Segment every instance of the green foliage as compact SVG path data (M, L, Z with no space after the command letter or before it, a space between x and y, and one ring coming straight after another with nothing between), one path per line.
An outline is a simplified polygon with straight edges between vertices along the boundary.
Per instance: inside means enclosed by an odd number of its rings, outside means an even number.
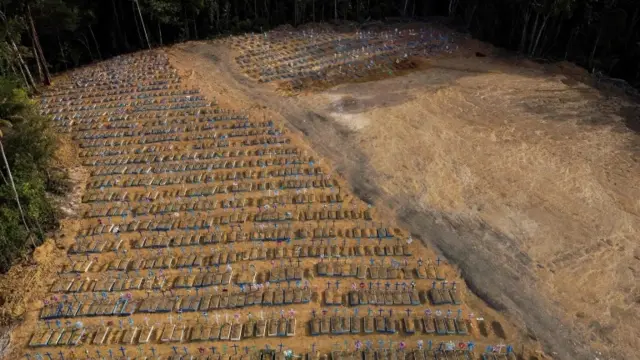
M25 90L19 87L16 81L0 77L0 118L4 121L0 124L2 148L8 164L8 168L3 159L0 160L0 229L0 271L6 271L13 262L27 253L32 246L41 242L45 236L43 232L56 225L56 212L47 194L50 182L48 176L55 140L49 128L49 121L36 114L33 102L29 99ZM16 193L25 216L26 227L23 222L16 198ZM11 182L11 175L15 184L15 192Z
M28 93L23 89L18 87L18 84L15 80L6 78L0 78L0 118L6 119L24 114L31 106L31 102L28 97Z

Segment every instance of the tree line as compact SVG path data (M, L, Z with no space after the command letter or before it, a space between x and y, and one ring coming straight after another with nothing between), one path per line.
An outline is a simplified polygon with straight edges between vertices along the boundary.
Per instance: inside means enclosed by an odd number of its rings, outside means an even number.
M443 15L478 38L533 58L557 59L573 61L587 68L627 80L634 86L640 85L640 1L633 0L145 0L0 0L3 40L0 46L0 71L2 75L17 77L31 87L41 81L47 84L50 72L57 72L123 53L189 40L205 39L226 34L264 31L283 24L298 25L310 22L352 21L357 23L401 17L409 19Z

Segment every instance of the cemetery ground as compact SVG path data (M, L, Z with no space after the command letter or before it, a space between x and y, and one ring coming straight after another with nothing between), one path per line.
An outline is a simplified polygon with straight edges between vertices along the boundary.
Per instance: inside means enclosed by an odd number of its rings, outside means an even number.
M315 351L343 358L380 349L377 359L401 355L417 360L434 354L408 351L452 344L460 349L475 342L477 358L486 346L510 344L526 359L552 358L636 358L640 259L637 237L639 199L637 137L623 126L633 108L627 100L595 91L572 66L542 66L494 55L493 50L460 36L420 26L343 32L313 27L180 45L118 58L60 77L41 105L78 147L78 191L60 233L35 252L34 260L12 270L2 283L3 294L11 288L25 288L23 299L6 299L2 310L11 309L23 321L11 330L5 358L139 358L255 355L255 349L290 349L300 354ZM437 353L448 358L468 358L463 350Z

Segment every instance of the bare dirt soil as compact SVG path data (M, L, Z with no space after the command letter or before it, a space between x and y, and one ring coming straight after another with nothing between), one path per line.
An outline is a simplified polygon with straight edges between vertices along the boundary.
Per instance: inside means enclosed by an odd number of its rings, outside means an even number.
M167 49L172 63L188 81L198 85L206 95L218 98L222 107L243 108L265 117L284 118L292 129L302 132L320 155L330 160L359 197L396 217L401 224L456 264L470 287L491 306L506 313L518 324L524 336L541 341L549 352L559 359L636 358L640 343L640 246L637 241L640 228L640 139L627 127L637 121L637 107L626 99L599 92L581 80L584 74L567 64L545 66L496 57L453 56L421 63L420 69L403 76L336 86L322 91L303 93L294 97L279 96L274 85L261 85L245 76L234 63L234 51L218 43L192 42Z

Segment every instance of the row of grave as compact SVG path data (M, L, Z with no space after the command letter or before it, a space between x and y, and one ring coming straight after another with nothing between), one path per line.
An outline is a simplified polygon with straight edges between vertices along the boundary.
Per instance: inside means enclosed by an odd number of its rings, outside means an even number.
M68 101L64 103L50 104L43 104L39 107L46 112L50 109L58 108L65 112L115 108L132 107L136 107L160 104L171 104L189 102L197 102L202 103L205 97L198 95L182 95L164 96L159 94L153 97L148 97L138 98L125 96L119 97L105 97L101 99L96 98L92 99L81 99L74 101ZM54 112L60 112L59 110Z
M233 160L221 167L226 168L249 167L261 167L274 165L279 165L278 160L282 157L297 164L315 161L314 157L306 156L300 156L298 148L279 148L268 151L262 149L251 150L223 151L194 152L165 154L156 154L132 156L112 157L105 159L90 159L83 162L83 166L112 166L119 165L140 164L163 163L177 161L201 161L215 159L223 159L235 157L249 157L249 159L240 159L242 163L234 164ZM260 157L257 159L251 159L251 157ZM267 155L270 158L264 159Z
M137 112L133 113L129 112L125 109L119 108L114 110L90 111L86 111L81 113L77 112L65 112L52 114L53 121L62 122L68 121L71 126L71 120L74 123L96 123L94 122L110 123L124 121L128 119L135 119L162 120L173 117L199 116L199 114L205 114L217 113L219 114L230 113L210 104L210 106L203 108L172 109L160 110L149 109L147 112Z
M137 232L141 235L148 235L145 233L177 231L188 231L196 235L202 235L202 245L232 242L259 241L289 241L293 240L346 238L378 240L393 239L396 235L396 231L392 228L370 226L365 224L352 228L338 228L330 226L322 227L315 227L315 224L293 223L286 220L288 227L278 227L276 223L271 226L259 226L251 232L233 231L229 232L215 230L221 225L242 224L249 218L240 212L233 212L230 216L208 217L204 219L185 219L145 220L106 224L90 225L79 232L78 237L84 237L106 235L117 235L121 233L130 233ZM336 220L328 218L327 221L331 221Z
M382 334L394 334L398 332L398 323L401 323L405 334L412 335L417 333L424 334L451 335L468 335L469 333L466 320L459 317L428 316L420 317L403 317L399 319L389 316L366 316L361 318L356 316L331 316L315 317L308 322L311 336L326 335L344 335L371 334L375 333Z
M95 113L104 112L104 110L115 109L125 110L129 112L157 111L178 110L212 107L216 105L212 103L201 101L188 102L183 102L171 103L166 105L152 104L140 104L134 106L130 104L119 104L111 106L105 105L93 105L75 106L63 107L56 109L45 109L40 111L41 115L52 115L72 112L76 113L83 112L88 112Z
M237 150L222 150L203 152L194 151L190 153L176 154L173 146L167 147L167 151L174 152L169 154L158 154L163 151L149 148L139 148L139 152L136 150L130 152L137 152L137 156L128 156L122 152L128 152L128 149L107 151L80 151L79 157L110 157L102 162L94 162L95 159L89 159L84 162L85 166L99 166L124 165L130 163L145 163L174 161L219 159L239 157L275 157L280 157L284 156L298 158L301 154L300 148L294 147L274 147L266 149L263 147L252 149L241 148ZM283 143L289 141L283 138Z
M276 137L262 137L237 141L202 142L190 145L193 150L214 149L225 149L234 148L247 150L228 151L230 150L220 150L207 156L215 158L222 158L236 156L242 156L238 153L247 152L254 155L246 155L249 156L257 156L296 155L300 154L298 148L282 148L283 145L287 145L291 143L290 138L278 136ZM149 156L163 152L175 152L176 147L172 144L170 145L155 145L132 148L116 149L87 150L78 152L80 157L90 157L117 156L135 154L151 154ZM245 149L248 147L260 147L256 149Z
M250 171L240 172L232 171L222 175L218 174L218 180L222 183L218 186L202 187L202 190L192 190L192 196L210 196L217 193L224 194L243 192L271 191L288 190L321 189L337 187L339 190L339 183L328 176L314 176L304 180L288 179L284 175L281 180L252 180L238 181L234 179L254 173ZM149 187L198 184L198 179L207 178L209 173L201 172L200 174L171 176L166 174L161 176L129 176L107 177L87 184L86 189L105 189L119 187L123 188L132 187ZM160 196L161 192L151 192L146 197L151 200ZM126 190L121 196L123 200L116 201L126 201ZM256 172L257 176L266 172ZM225 180L233 184L225 184ZM178 192L174 196L180 196ZM100 201L97 197L95 201Z
M311 258L329 259L334 258L346 258L370 256L388 257L393 256L409 257L413 254L408 244L399 244L393 245L358 245L354 246L340 245L281 245L274 248L265 247L263 244L243 250L209 248L210 255L200 254L209 257L202 262L212 265L228 264L243 261L290 259ZM179 247L208 245L204 243L203 235L191 235L191 236L175 238L169 237L143 237L131 240L134 245L133 249L150 249L161 250L170 246ZM123 239L110 240L100 239L92 239L90 240L79 240L68 249L69 254L87 254L118 251L122 245ZM123 258L111 261L105 270L121 269L126 270L141 270L142 268L135 269L133 259ZM438 269L432 265L427 265L426 269L417 268L417 278L438 278ZM327 268L318 268L318 273L330 275L343 272L336 269L340 265L333 265L327 261ZM166 250L170 253L174 252L170 249ZM371 266L376 265L373 261Z
M148 288L174 287L179 288L204 287L230 284L233 274L232 269L212 266L217 271L211 271L211 267L207 267L204 273L200 267L200 272L193 274L193 268L189 268L189 275L178 275L172 276L162 271L162 277L155 280L153 276L146 277L143 282L141 276L124 279L119 276L116 280L111 273L105 279L93 278L81 278L61 277L51 286L52 292L60 292L121 291L125 289L143 289L143 283ZM302 280L310 277L311 271L299 266L275 266L266 272L246 271L240 272L234 283L239 285L288 282ZM414 269L401 268L388 268L384 277L380 276L375 277L374 269L386 269L382 267L372 267L369 273L371 280L414 280L413 276ZM330 275L341 278L355 277L355 271L348 271L356 267L362 269L363 265L350 264L342 267L343 272ZM118 267L113 265L117 263L123 264L121 260L114 260L107 270L127 272L126 266ZM83 270L80 266L81 262L77 262L72 264L74 270ZM367 273L364 269L362 276L357 280L366 280ZM141 260L146 262L154 259ZM396 291L399 284L396 282ZM407 283L402 283L404 288ZM439 303L434 299L434 304ZM193 261L190 257L187 261ZM167 269L165 268L153 268L157 269ZM196 262L201 260L196 258ZM162 282L158 283L161 278ZM137 283L137 287L133 287Z
M291 337L296 335L296 318L291 318L250 320L246 323L230 323L206 325L202 324L189 327L182 325L168 323L158 328L151 326L141 328L133 327L122 329L106 326L92 330L85 328L63 328L42 330L33 334L28 346L34 347L55 346L78 346L82 344L103 345L119 344L130 345L156 343L175 343L205 341L239 341L243 339L266 337Z
M212 128L199 127L200 130L239 128L256 128L259 122L249 122L247 115L215 115L215 116L200 114L195 110L196 114L185 117L146 118L122 116L111 116L107 118L88 118L69 120L61 120L55 123L55 127L72 127L69 132L96 131L139 128L154 128L163 126L182 125L192 125L200 123L210 126L221 123L220 125L216 125ZM188 131L198 131L192 127L188 127ZM231 124L226 123L228 120Z
M100 92L99 96L96 92L96 96L68 96L70 95L42 97L39 102L39 107L58 106L81 105L91 103L97 103L143 99L151 97L164 97L190 95L199 94L199 89L182 89L176 86L171 89L148 89L134 92L132 88L129 93L120 93L108 94L108 92Z
M228 250L217 248L209 248L210 255L200 253L194 255L194 248L180 248L181 252L176 256L174 251L166 251L170 254L163 255L163 249L157 249L142 255L153 255L143 260L138 253L136 257L127 257L124 249L121 256L114 259L105 264L98 263L96 258L90 259L89 253L79 257L70 257L71 264L63 267L61 273L79 273L109 271L138 271L146 269L160 269L199 268L222 265L244 261L267 260L279 260L283 263L286 257L291 264L295 258L299 266L302 258L320 258L320 262L317 266L317 273L321 276L337 276L380 279L392 277L396 278L401 276L406 279L413 279L415 275L419 279L442 279L441 269L428 262L425 267L419 259L417 268L409 270L408 261L400 262L390 259L390 267L385 266L384 258L378 262L373 257L369 259L369 265L360 261L347 264L347 258L350 262L352 257L375 256L410 256L411 250L405 251L401 245L375 248L385 252L384 255L367 255L362 246L352 247L344 246L279 246L272 248L267 248L263 246L236 250L231 246ZM339 259L344 259L345 263L339 263ZM325 261L333 258L333 262ZM351 248L353 253L346 251Z
M82 148L103 147L114 147L149 144L164 142L191 141L198 140L214 140L219 138L223 139L245 137L251 137L278 136L287 133L287 129L265 129L261 130L236 130L227 132L221 136L216 132L203 132L193 133L182 136L170 134L151 136L119 138L115 135L120 132L115 130L115 133L97 134L95 139L90 139L85 141L81 141L77 144Z
M223 242L263 241L283 241L314 238L321 239L342 237L357 239L374 239L378 240L393 239L396 235L396 229L384 227L374 227L372 221L367 221L363 224L358 221L358 226L351 228L337 228L332 226L318 227L314 224L299 222L292 223L293 215L289 215L285 212L276 211L274 215L267 215L271 222L285 221L288 225L285 229L274 224L272 229L265 226L248 233L234 231L230 233L221 231L213 231L218 225L243 224L249 220L249 215L242 212L233 212L229 215L202 218L182 219L136 220L106 224L88 225L77 234L81 237L94 236L104 234L137 233L150 232L189 231L205 235L202 239L202 244L213 244ZM327 217L324 221L331 221L335 223L336 218ZM328 214L336 215L335 211L329 211ZM351 220L345 217L344 221Z
M94 329L82 327L43 329L33 334L29 343L30 347L77 346L82 344L103 345L111 345L115 344L130 345L157 343L172 343L214 341L239 341L245 339L268 337L291 337L296 335L296 317L288 318L260 319L243 322L184 325L169 323L157 327L153 325L139 328L135 326L118 328L110 326L101 326ZM399 332L400 324L405 335L423 334L448 335L469 335L468 326L464 319L458 318L428 316L415 318L411 317L395 318L387 316L372 316L358 317L333 316L313 319L309 321L309 329L312 336L324 335L395 334Z
M130 212L133 216L152 215L161 215L179 212L208 211L218 209L240 209L246 207L253 208L258 207L267 210L271 208L312 204L321 206L327 204L342 204L344 199L341 193L331 194L320 193L317 197L315 193L257 197L239 197L233 196L229 198L211 199L206 199L214 194L202 193L196 188L158 192L135 193L130 196L128 192L120 198L110 199L106 201L127 202L123 205L105 206L95 205L85 212L85 218L100 217L127 216ZM299 213L298 219L321 220L331 219L340 220L344 218L351 219L361 219L365 215L359 213L362 211L352 211L329 214L329 210L323 210L303 213ZM87 194L82 199L84 203L97 202L94 194ZM166 199L171 199L171 202L161 202ZM151 200L154 204L148 204Z
M271 120L250 120L247 115L234 113L228 114L221 112L217 113L208 108L192 110L195 114L186 115L179 112L172 117L166 115L154 117L142 116L119 116L115 113L107 118L105 113L100 118L88 117L65 119L62 115L57 125L67 124L69 126L76 126L72 130L80 135L93 132L98 134L109 133L107 134L120 133L127 129L143 128L152 130L165 129L177 129L188 132L219 130L257 129L266 128L276 128ZM153 135L153 133L140 133L146 135Z
M278 195L253 196L246 194L236 194L223 191L217 194L209 188L201 189L193 187L176 190L169 189L161 191L146 191L142 189L137 192L133 189L120 192L109 191L89 192L82 197L82 202L88 204L91 211L106 210L105 216L120 216L127 210L153 215L171 213L177 211L199 211L199 209L238 209L246 207L275 208L282 206L297 206L305 205L309 208L318 205L326 206L332 209L335 204L340 210L345 199L340 192L327 193L323 188L307 190L295 190L271 188L257 191L278 191ZM124 202L126 205L107 207L101 202ZM87 212L84 216L93 217L92 212ZM220 196L216 199L206 199L216 195ZM160 182L155 184L150 186L159 186ZM336 213L334 218L341 216ZM279 195L282 191L285 194Z
M83 89L83 93L71 92L50 92L52 93L47 92L42 96L40 101L44 103L56 103L75 100L78 99L89 99L99 97L118 96L122 95L127 96L130 94L143 94L147 92L185 91L194 91L198 92L198 90L192 89L183 89L179 82L168 84L159 84L152 82L146 85L140 85L122 86L112 89L91 90Z
M97 85L89 87L80 87L74 86L64 89L63 83L57 83L55 88L44 92L42 96L48 98L67 98L71 97L76 98L83 97L88 98L109 95L126 94L131 92L165 90L175 88L181 88L181 79L170 75L163 78L148 78L142 77L137 79L136 83L114 83L108 82L101 85Z
M60 128L63 124L69 127L80 124L102 126L116 125L121 123L134 122L140 122L150 124L162 124L176 120L181 124L196 122L215 122L230 121L234 122L243 121L248 121L248 115L240 114L216 107L207 107L205 108L190 109L167 111L153 111L131 114L119 109L115 111L107 111L86 113L82 114L74 113L63 113L54 115L53 119ZM186 121L193 118L191 122Z
M414 29L395 31L377 31L357 32L348 36L341 32L312 30L308 32L304 31L300 32L279 33L277 30L266 33L264 37L254 37L238 42L232 41L231 46L242 51L246 56L240 58L240 61L251 60L264 62L279 55L277 48L270 53L265 53L263 48L255 48L263 45L278 47L285 52L284 57L288 51L296 54L317 52L319 47L341 51L347 50L351 47L358 47L370 41L380 41L391 44L405 40L409 43L420 34L420 39L429 38L441 37L441 34L434 34L433 29L421 28L417 33ZM290 56L284 60L293 60L294 56ZM324 46L319 46L321 42Z
M88 189L95 189L115 187L146 187L149 182L153 186L167 186L181 184L203 184L220 182L220 192L239 191L245 192L270 190L267 185L273 190L288 188L332 187L336 182L329 181L330 177L323 174L322 168L310 166L299 166L281 167L267 170L255 170L251 169L240 171L233 169L217 169L213 172L213 164L176 164L172 166L155 167L151 166L147 167L142 166L134 167L112 167L92 171L91 175L99 178L86 185ZM182 175L173 173L192 173ZM228 186L236 186L230 190Z
M275 41L264 39L243 45L235 44L235 48L242 49L244 55L237 58L238 62L248 65L252 63L266 63L270 61L293 62L298 61L301 54L312 54L316 59L330 50L338 54L358 49L369 44L373 46L381 45L386 49L404 49L417 46L421 43L446 40L441 34L435 34L431 31L427 33L423 28L419 32L410 31L391 33L393 32L370 32L365 35L361 33L349 36L338 33L332 33L316 34L308 36L304 35L290 38L285 41ZM265 44L268 48L275 47L268 52L264 52ZM291 51L294 55L287 55Z
M40 314L40 319L47 320L66 318L73 318L103 316L129 316L135 313L167 313L174 312L178 313L204 311L211 311L227 309L235 309L252 306L279 306L301 304L306 304L311 301L312 293L309 288L296 287L283 289L268 288L263 291L258 290L252 291L231 293L222 291L220 294L179 297L159 296L149 297L143 300L135 300L124 297L115 300L106 298L94 300L70 300L50 303L42 308Z
M202 124L193 124L197 121L190 122L182 126L175 126L169 127L162 123L155 126L147 126L139 130L139 122L129 123L133 126L123 126L125 123L118 123L118 127L103 128L83 130L77 130L78 134L73 136L74 140L83 140L100 138L129 137L135 137L164 134L198 132L210 132L217 130L216 134L220 137L233 137L228 134L234 135L234 130L267 129L275 128L271 121L259 122L251 122L245 121L228 124L220 124L204 119Z
M143 57L131 56L128 63L121 59L96 64L91 68L81 69L71 73L71 79L66 81L69 87L81 88L90 85L91 87L102 86L106 84L119 83L138 80L141 78L173 77L179 79L177 71L170 66L166 57L153 54ZM59 89L65 89L65 80L55 86ZM123 67L127 67L137 70L134 72L128 71L124 71Z
M195 254L176 256L169 255L143 258L138 257L132 258L117 258L111 261L106 265L100 265L93 259L72 260L70 264L63 267L60 273L76 273L99 272L103 271L138 272L142 270L151 270L186 269L190 271L207 269L227 264L227 268L231 268L229 257L235 256L238 262L237 252L232 249L228 251L219 251L209 255ZM415 268L408 267L406 260L404 266L399 262L391 259L392 266L384 266L384 261L381 262L381 266L376 266L375 259L370 259L370 265L360 262L346 263L334 262L327 265L321 257L321 263L317 265L318 275L325 277L340 277L377 280L400 279L413 280L417 274L417 279L442 279L442 272L432 264ZM300 266L301 258L297 260L298 266L284 266L285 260L280 256L271 259L281 259L281 267L272 261L273 267L270 271L268 276L264 275L265 281L268 277L272 281L279 281L296 280L298 269L305 270ZM293 257L289 257L289 263L293 264ZM311 269L307 269L307 273L312 273Z
M220 149L216 151L195 151L187 153L176 153L173 145L164 147L145 147L134 149L116 149L80 151L79 157L110 157L102 162L98 162L90 161L98 159L89 159L84 162L85 166L103 166L122 165L140 163L148 163L178 161L220 159L238 157L263 157L268 156L271 158L277 156L300 157L301 151L296 147L283 147L280 145L275 148L264 149L264 144L257 144L239 147L237 150L232 150ZM281 144L289 143L290 139L277 137L279 138L264 138L265 143L270 142L273 144ZM251 149L245 149L249 146L260 146L259 148ZM193 147L199 146L203 147L207 144L195 144ZM169 151L172 153L164 154L159 154L164 151ZM255 140L259 142L260 138Z
M86 218L99 217L126 217L131 214L136 219L152 215L156 220L178 212L189 212L192 216L196 216L195 212L204 213L199 215L209 217L208 224L202 228L208 228L212 225L222 225L252 222L256 223L269 222L314 222L332 220L359 220L372 221L371 217L367 219L362 214L365 210L290 210L271 210L271 205L257 207L253 206L247 211L238 211L246 206L232 206L242 202L241 200L235 201L231 200L227 201L228 206L218 209L215 201L203 201L172 205L168 204L149 205L136 207L131 210L122 206L110 207L96 207L84 214ZM161 225L141 224L133 230L127 232L134 232L139 229L154 231L157 227L161 227L161 231L192 229L200 229L200 224L188 222L199 221L191 218L183 223L173 221L171 227L167 229ZM386 234L372 234L364 233L361 237L372 237L387 238ZM122 228L129 225L121 223L113 226L120 226L120 232L124 232ZM218 216L211 217L213 210L223 213ZM114 232L112 228L95 233ZM231 215L224 214L231 213Z
M106 129L82 131L73 136L73 139L78 141L87 140L137 137L141 137L166 134L207 132L209 136L224 138L262 135L276 131L271 127L261 127L251 128L247 127L227 128L222 128L210 123L202 125L191 125L167 127L157 127L138 130Z
M415 306L429 302L433 305L460 305L462 302L458 290L454 287L448 288L433 288L423 292L418 291L414 289L408 290L398 290L398 283L396 283L396 290L389 290L389 283L385 284L388 290L380 290L380 284L378 281L378 290L367 289L353 290L348 293L348 302L350 306L369 305L384 305L388 306L395 305L411 305ZM342 294L334 293L328 288L325 292L325 302L329 305L341 305L345 302ZM424 299L421 299L421 292ZM339 297L339 301L336 301Z
M177 347L172 355L168 356L166 360L285 360L291 358L299 360L444 360L514 360L518 359L511 346L507 352L496 350L505 348L505 346L495 347L489 346L484 353L478 355L471 349L467 348L467 344L476 347L473 343L462 342L458 343L448 342L442 342L438 344L431 344L428 349L424 349L424 343L417 349L413 350L409 349L401 342L398 349L387 349L384 344L378 349L373 349L373 342L366 346L361 341L356 341L356 351L350 351L334 350L327 354L321 354L318 350L314 353L294 354L289 350L279 351L269 349L261 350L257 353L253 352L246 346L244 354L236 350L234 354L227 354L215 353L216 348L212 346L213 351L212 355L202 355L209 350L201 347L199 351L201 355L189 355L186 349L183 354L178 353ZM154 355L153 359L165 360ZM143 357L134 359L139 360L147 359Z
M339 184L326 178L321 182L308 181L300 184L305 186L299 189L297 183L283 182L250 182L253 192L268 192L260 196L252 196L248 194L238 194L232 191L228 186L240 186L240 182L231 185L221 182L220 186L211 186L191 187L183 186L179 189L168 189L156 190L158 186L169 186L170 177L154 177L152 181L140 183L120 183L121 179L111 179L110 186L119 185L123 187L144 187L144 189L124 189L120 191L105 191L104 181L88 185L87 188L94 188L99 185L100 192L93 191L86 194L82 199L83 203L113 202L140 203L148 203L152 202L157 206L165 206L167 201L173 202L185 200L186 206L194 205L185 211L193 211L199 199L212 202L216 208L264 207L266 211L272 205L283 206L292 205L296 207L300 205L306 205L310 208L315 204L332 209L334 204L341 210L341 205L344 201ZM201 199L215 195L223 195L218 198L219 203L214 199ZM343 214L342 216L355 217L359 214ZM189 181L197 180L195 176L185 178ZM163 210L156 208L153 213ZM150 185L151 191L147 190Z
M177 312L177 313L234 309L253 306L283 306L309 303L314 293L307 287L295 287L279 288L271 287L238 292L230 292L225 289L221 293L181 296L154 296L141 300L133 300L132 295L111 300L106 294L102 294L102 298L96 295L93 300L88 299L81 299L76 296L71 300L49 303L42 308L40 315L41 320L102 316L129 316L135 313L162 313ZM346 297L355 302L348 305L356 306L421 306L429 298L442 297L445 293L450 302L443 302L433 305L460 305L460 299L455 288L450 289L431 289L428 293L416 290L362 290L343 293L329 289L324 291L325 305L330 306L342 306L347 305ZM435 296L436 291L441 294Z
M391 70L393 65L400 59L397 55L383 52L379 54L365 57L361 59L356 56L349 58L343 57L339 59L326 59L321 65L317 66L309 65L292 67L288 66L274 67L248 70L246 74L261 82L270 82L276 80L281 80L303 78L310 78L315 80L319 80L327 77L331 74L337 72L343 74L352 74L364 70L370 71L378 69L387 70Z
M307 229L309 228L296 229L278 227L276 223L273 227L259 226L251 232L236 231L202 230L184 230L191 235L201 235L201 245L231 244L245 242L279 242L302 241L307 240L312 242L317 241L321 247L326 240L329 246L332 240L335 241L344 242L350 239L360 242L364 240L383 242L382 240L392 240L396 230L389 232L390 228L375 228L367 229L366 233L371 235L368 237L360 236L363 232L365 228L355 229L345 229L325 228ZM113 234L107 233L94 235L85 233L76 239L81 240L89 238L93 241L97 239L111 241L109 250L112 251L118 250L122 243L118 241L119 237L119 233L116 229ZM160 242L153 246L163 247L167 244L165 240L157 240ZM148 231L139 230L141 237L148 236ZM382 234L386 231L387 237L376 237L376 233ZM170 233L167 237L157 237L157 239L172 238ZM321 249L327 254L327 247ZM332 256L339 257L339 252ZM324 255L318 252L318 256L322 257ZM310 253L309 257L313 257L313 253Z
M330 288L328 283L328 287L324 292L324 303L328 306L344 306L348 305L355 306L363 305L410 306L418 306L423 303L429 303L429 296L428 291L419 291L412 287L406 290L402 289L398 290L398 285L395 290L390 289L391 284L387 282L387 289L383 290L379 288L375 290L353 290L347 293L342 292ZM336 280L336 288L340 283Z
M212 266L217 270L212 272L210 267L202 263L203 258L194 255L177 258L181 263L174 265L176 269L182 268L189 271L189 275L176 275L167 279L168 274L162 277L162 285L173 286L177 288L192 287L204 287L230 283L233 273L231 265L227 265L226 270L218 266ZM239 285L288 282L313 277L310 269L306 269L300 266L291 266L281 265L264 272L248 271L243 271L239 273L234 283ZM87 278L83 279L72 279L68 277L60 278L53 288L68 291L118 291L119 287L115 287L116 281L124 283L124 279L119 278L118 280L112 278L100 280ZM121 260L113 260L106 270L126 272L128 263L133 263L132 267L151 263L146 269L151 270L160 270L163 275L171 266L172 256L146 259L124 260L125 266L115 266L115 264L123 264ZM386 271L384 277L379 276L370 280L414 280L414 269L403 267L393 267ZM349 265L341 267L342 272L331 275L340 278L362 276L358 280L366 280L366 275L380 275L371 271L367 272L366 267L362 264L357 266ZM92 259L87 261L75 261L63 268L62 273L81 273L91 270ZM201 271L193 275L194 266ZM356 272L356 268L363 269L360 274ZM132 269L138 274L141 269ZM86 285L85 286L72 284L74 282ZM383 267L372 267L372 269L383 269ZM425 270L415 272L425 274ZM193 263L186 269L189 262ZM338 280L335 285L340 285ZM146 280L151 281L152 277Z
M140 114L132 116L126 115L110 114L110 116L103 115L99 118L87 117L72 119L67 119L62 115L58 120L56 125L60 126L64 124L71 126L75 125L74 132L91 131L101 131L120 128L126 129L140 127L154 128L163 126L182 125L215 126L206 130L217 129L227 130L230 129L243 129L267 127L274 127L269 125L271 121L250 120L246 114L225 112L216 108L206 108L189 111L194 114L185 114L178 112L171 116L151 117ZM196 129L189 127L190 131L197 131Z
M143 121L149 123L157 122L161 124L176 118L183 119L193 119L193 122L199 122L199 119L206 119L207 122L212 121L246 121L249 119L247 115L235 112L230 110L217 107L209 107L201 109L191 109L167 111L153 111L131 114L120 110L78 114L79 113L65 113L54 115L53 120L60 125L66 122L70 126L76 124L102 124L117 123L135 121Z
M181 83L181 80L174 70L167 66L164 67L151 76L147 76L143 70L137 69L131 71L127 78L123 77L115 81L103 80L95 78L88 79L81 76L77 76L81 80L56 83L56 88L50 91L45 92L44 96L49 96L72 95L81 96L83 92L89 93L103 91L116 90L122 88L157 86L176 84ZM84 80L84 85L78 83Z
M164 357L156 355L155 348L151 347L152 359L157 360L286 360L291 358L299 360L433 360L449 359L454 360L471 360L475 359L488 360L517 360L516 356L512 349L508 352L497 353L490 348L485 352L479 355L465 348L456 348L456 346L467 346L463 341L457 345L452 342L444 342L432 349L426 350L422 349L410 351L404 347L391 350L382 348L378 349L367 348L367 350L358 350L354 352L335 350L327 354L316 353L296 354L289 350L277 352L272 349L256 351L256 347L252 346L253 352L248 346L244 346L244 353L238 351L238 346L234 347L235 353L227 354L224 345L222 353L215 353L216 347L211 347L213 354L205 355L208 349L202 347L198 348L198 354L190 354L187 348L183 347L182 352L178 352L178 348L173 346L173 353ZM135 360L146 360L151 359L144 355L145 351L139 346L137 357L126 357ZM96 353L99 358L104 358L104 354L97 348ZM61 350L58 354L60 360L65 360L64 354ZM127 350L122 346L119 351L125 356ZM113 358L115 352L110 348L109 356ZM36 359L43 359L42 354L36 353ZM69 358L77 358L73 351ZM49 357L53 354L48 353L44 355ZM358 346L363 348L361 341Z
M286 182L253 182L251 187L256 192L269 192L259 197L254 194L249 194L233 192L227 186L215 187L187 188L186 184L179 190L173 189L155 190L149 191L145 188L149 186L155 187L167 185L163 177L160 181L152 180L151 185L141 184L142 189L124 189L120 191L108 190L103 189L98 191L90 190L82 197L82 202L99 207L104 202L148 203L153 202L158 206L153 213L162 212L166 202L175 203L185 201L186 211L196 210L196 198L204 198L218 195L221 203L215 203L218 208L241 208L247 206L257 206L262 207L275 205L282 206L290 205L297 206L302 205L327 204L330 208L333 204L340 205L344 199L337 184L331 181L319 183L315 184L320 186L316 189L312 181L309 188L288 188ZM133 183L121 185L136 185ZM280 192L285 193L279 196ZM176 204L177 207L183 204Z
M314 176L323 175L323 171L321 167L305 166L299 166L305 164L313 164L313 157L281 156L273 158L244 160L190 161L186 160L179 163L173 164L138 166L132 166L122 165L118 166L104 165L97 166L97 169L91 171L91 176L124 175L138 174L138 175L172 173L180 172L201 171L205 170L209 172L216 170L227 170L253 168L282 167L279 169L257 171L252 169L243 171L231 171L225 174L213 173L207 176L210 181L231 180L238 180L260 178L292 176ZM202 181L202 174L199 180Z
M200 101L205 99L200 95L198 90L181 89L181 90L149 92L143 93L136 93L136 95L117 95L97 97L87 98L79 98L66 100L58 99L40 104L40 107L46 109L56 107L68 107L88 105L100 105L111 106L115 105L134 106L145 105L165 102L169 103L189 101Z
M310 78L314 80L320 80L327 77L333 72L338 72L342 74L353 74L365 69L368 71L379 69L386 70L391 70L393 65L400 57L388 55L383 53L371 56L367 59L351 58L353 59L342 58L342 61L334 60L328 60L323 64L324 68L317 68L309 65L296 67L290 67L284 66L277 68L271 68L249 71L247 74L260 82L269 82L277 80L281 80L303 78Z

